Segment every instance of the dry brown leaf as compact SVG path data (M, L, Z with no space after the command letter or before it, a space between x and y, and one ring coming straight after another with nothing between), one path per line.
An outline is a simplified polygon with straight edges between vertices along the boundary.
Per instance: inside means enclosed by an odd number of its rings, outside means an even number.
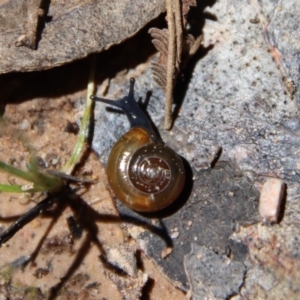
M153 38L152 42L160 54L158 62L154 62L152 66L153 78L165 93L165 129L170 130L172 126L172 115L173 93L177 77L181 70L184 68L189 57L196 53L201 44L202 37L195 39L188 35L186 31L187 21L187 16L190 6L196 6L196 2L193 0L182 1L178 0L172 2L171 0L166 0L168 29L161 30L157 28L151 28L149 32Z

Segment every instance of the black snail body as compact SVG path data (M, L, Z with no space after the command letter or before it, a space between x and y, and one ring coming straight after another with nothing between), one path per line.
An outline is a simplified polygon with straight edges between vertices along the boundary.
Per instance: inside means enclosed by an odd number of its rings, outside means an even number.
M185 174L182 159L170 148L165 145L153 129L148 119L136 102L134 98L134 79L131 79L129 95L119 100L108 100L92 96L92 99L116 106L125 112L131 124L131 129L120 138L118 142L114 145L109 156L107 164L107 174L110 187L118 199L133 210L144 212L151 212L161 210L175 201L180 194L183 188L185 180Z

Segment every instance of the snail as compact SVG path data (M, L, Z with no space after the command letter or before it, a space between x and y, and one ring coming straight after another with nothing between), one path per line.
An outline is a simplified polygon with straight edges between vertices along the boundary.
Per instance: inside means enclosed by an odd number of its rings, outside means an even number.
M149 120L134 98L134 86L135 80L131 77L129 95L115 101L101 98L95 96L91 96L92 100L103 102L110 105L116 106L124 111L131 125L131 129L121 137L113 147L109 155L106 169L110 188L118 199L133 210L143 212L152 212L160 210L168 206L176 200L182 191L185 180L185 172L183 163L181 157L177 154L172 149L165 145L159 136L154 130Z

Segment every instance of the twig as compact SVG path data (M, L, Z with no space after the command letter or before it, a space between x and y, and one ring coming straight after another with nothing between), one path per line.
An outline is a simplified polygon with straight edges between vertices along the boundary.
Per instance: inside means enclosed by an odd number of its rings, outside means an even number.
M175 22L176 43L177 49L177 57L176 66L178 70L181 62L182 57L182 53L183 35L183 26L181 9L181 5L180 0L175 0L174 4Z
M175 22L174 18L172 0L166 0L167 15L168 25L169 36L168 43L168 54L167 71L166 90L165 113L165 121L164 126L167 130L171 128L172 122L172 113L173 93L175 73L176 43L176 39Z

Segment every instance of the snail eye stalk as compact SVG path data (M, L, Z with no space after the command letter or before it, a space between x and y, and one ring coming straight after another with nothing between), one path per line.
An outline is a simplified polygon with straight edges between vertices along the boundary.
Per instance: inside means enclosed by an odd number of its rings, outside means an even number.
M115 100L111 100L95 96L91 96L92 100L105 103L111 105L120 109L125 113L129 121L131 128L142 128L149 132L153 140L162 142L159 136L153 128L151 123L146 115L135 100L134 95L134 87L135 81L132 77L130 80L130 87L128 95L120 99Z

